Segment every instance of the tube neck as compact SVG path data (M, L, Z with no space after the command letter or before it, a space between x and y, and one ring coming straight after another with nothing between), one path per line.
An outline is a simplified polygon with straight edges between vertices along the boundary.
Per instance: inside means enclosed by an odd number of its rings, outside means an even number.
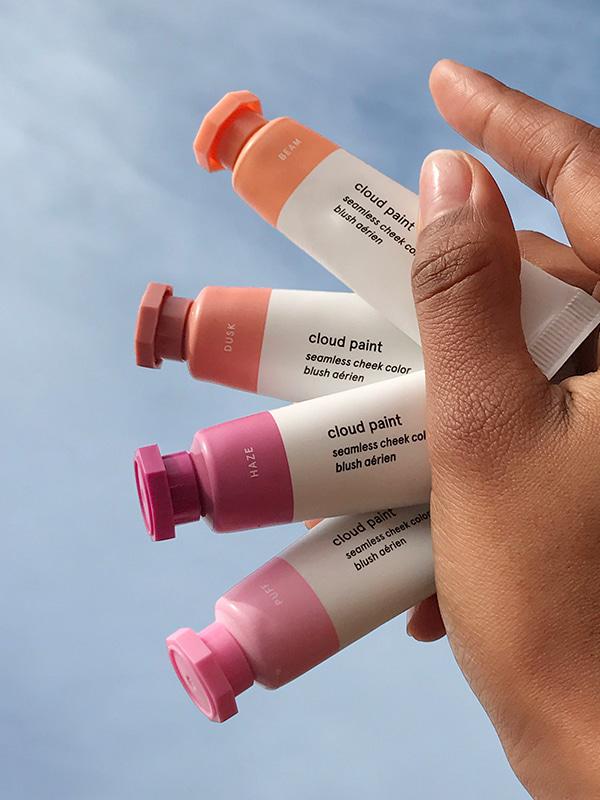
M233 170L239 154L244 146L251 137L255 133L268 122L261 114L245 108L226 123L216 144L216 155L223 167Z
M179 361L185 361L185 334L187 318L193 301L182 297L171 296L166 297L161 309L155 336L155 354L157 360L164 359Z

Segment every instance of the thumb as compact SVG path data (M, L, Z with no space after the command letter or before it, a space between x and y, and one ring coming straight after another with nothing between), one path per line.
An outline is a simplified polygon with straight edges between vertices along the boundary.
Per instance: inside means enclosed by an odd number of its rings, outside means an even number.
M533 407L547 387L546 380L533 362L526 348L520 317L520 258L517 237L507 208L499 189L488 171L474 158L462 152L434 151L423 163L420 182L420 228L412 278L413 290L420 330L426 371L430 445L445 432L450 448L456 449L456 439L462 435L467 449L474 446L474 434L501 430L503 421L519 415L530 397Z

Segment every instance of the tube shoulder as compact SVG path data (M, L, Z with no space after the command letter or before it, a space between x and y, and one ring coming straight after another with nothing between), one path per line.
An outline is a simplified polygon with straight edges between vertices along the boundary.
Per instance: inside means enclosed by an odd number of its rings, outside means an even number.
M270 224L276 225L279 214L288 198L309 173L325 158L337 149L338 145L289 117L281 117L269 122L250 138L238 156L233 172L232 180L235 191Z
M276 688L292 680L335 653L339 648L339 641L333 625L318 597L309 585L289 563L280 557L272 559L231 589L220 598L215 607L216 619L227 627L244 651L257 681L267 688Z

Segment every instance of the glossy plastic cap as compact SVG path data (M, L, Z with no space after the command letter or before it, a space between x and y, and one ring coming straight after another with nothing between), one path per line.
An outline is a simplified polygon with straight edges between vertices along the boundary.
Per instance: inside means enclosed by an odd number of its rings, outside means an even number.
M248 139L268 121L263 116L261 103L257 96L246 90L228 92L204 117L194 141L193 147L197 163L209 172L227 168L232 169L239 153Z
M135 334L135 349L136 363L140 366L151 368L159 368L164 358L179 361L185 360L185 329L188 315L193 303L191 299L173 296L173 291L170 285L150 282L142 297L137 316Z
M159 541L174 538L176 534L175 526L200 519L202 511L198 481L192 459L189 452L185 451L162 456L157 445L150 445L137 450L134 462L135 476L140 506L147 530L154 541Z
M172 665L185 690L198 708L212 721L223 722L238 713L236 696L253 684L254 677L246 657L240 646L224 625L216 622L197 633L188 628L182 628L167 638L166 643Z

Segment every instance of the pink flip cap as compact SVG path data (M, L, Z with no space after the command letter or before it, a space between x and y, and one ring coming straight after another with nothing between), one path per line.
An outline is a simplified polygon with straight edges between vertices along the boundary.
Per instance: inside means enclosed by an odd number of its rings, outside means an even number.
M134 462L135 477L140 505L146 528L154 541L175 538L175 525L198 520L202 515L202 511L199 488L195 469L189 452L185 451L162 456L157 445L150 445L137 450Z
M177 675L188 694L198 708L212 721L223 722L238 713L235 697L254 683L254 676L243 650L224 625L216 622L197 633L188 628L181 628L167 638L166 643L172 665Z
M147 286L139 306L135 332L135 350L136 362L140 367L159 368L164 358L180 361L185 360L185 331L187 319L193 301L187 298L173 296L173 291L170 285L151 282Z

